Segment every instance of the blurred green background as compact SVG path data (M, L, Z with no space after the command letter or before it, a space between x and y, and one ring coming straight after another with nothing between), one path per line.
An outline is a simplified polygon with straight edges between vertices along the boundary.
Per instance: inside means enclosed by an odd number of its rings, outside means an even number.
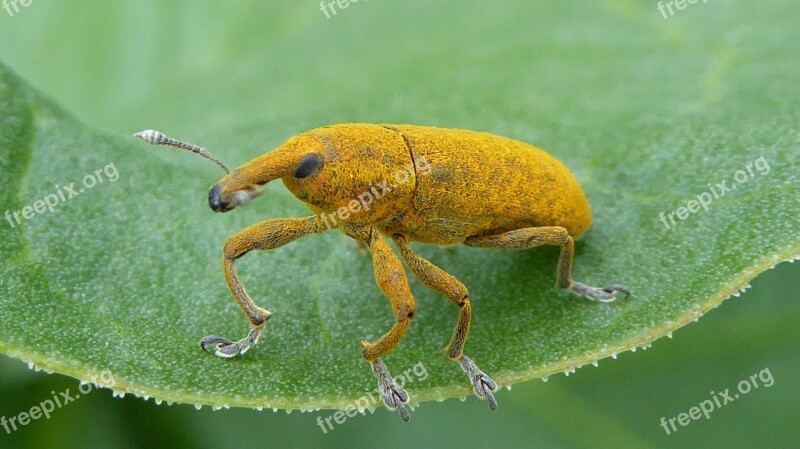
M705 73L708 64L699 49L719 49L722 74L727 61L725 46L732 41L758 53L759 41L747 37L756 32L768 43L785 38L781 31L795 25L799 7L789 2L714 2L696 4L665 20L652 1L563 2L359 1L327 19L316 1L222 2L199 1L33 2L12 16L0 9L0 60L91 127L119 135L156 126L178 136L189 136L211 148L225 148L213 130L247 129L265 123L290 123L285 136L322 124L353 121L408 122L417 117L440 117L425 124L468 127L480 119L480 128L510 133L526 124L513 120L516 113L534 103L541 111L541 141L546 143L564 132L582 132L582 117L600 112L605 93L629 89L630 102L618 104L612 116L592 117L597 122L653 124L673 121L726 93L715 89L713 76L682 85L687 72ZM317 413L195 409L187 405L160 406L131 397L116 399L107 391L95 392L9 435L0 428L0 448L75 447L362 447L589 447L796 447L800 437L800 348L797 325L800 278L797 265L783 264L754 280L752 289L649 349L581 369L573 375L523 383L499 394L500 409L494 414L474 398L421 404L407 425L387 411L350 419L325 435L316 424ZM20 362L0 357L0 416L12 416L78 383L74 379L31 372ZM659 425L660 417L672 417L767 367L776 380L770 388L761 388L669 436ZM593 75L592 66L619 62L619 79L610 81ZM697 65L669 66L669 53L697 51ZM546 87L565 77L586 89L569 93ZM654 55L651 62L613 51L618 46ZM585 60L585 72L563 71L562 61ZM667 97L681 108L659 111L659 99ZM767 82L770 70L764 67L764 96L778 92ZM470 82L492 72L493 85ZM662 40L637 38L656 29ZM650 79L646 90L632 79Z

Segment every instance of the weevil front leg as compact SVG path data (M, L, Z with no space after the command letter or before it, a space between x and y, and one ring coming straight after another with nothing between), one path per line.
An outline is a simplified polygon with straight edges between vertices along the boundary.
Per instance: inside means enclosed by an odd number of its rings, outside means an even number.
M445 349L449 359L459 362L462 368L468 375L474 392L479 398L486 398L491 410L496 410L497 406L493 393L496 388L495 382L481 370L477 366L470 358L463 354L463 349L469 332L471 317L471 304L468 291L464 285L453 276L412 251L405 236L397 234L393 237L403 257L411 270L418 279L429 288L440 292L446 296L452 303L459 307L459 318L449 345Z
M375 342L361 341L362 352L365 359L371 363L373 371L378 379L378 384L383 396L385 404L391 409L398 408L403 421L408 421L409 417L408 412L404 405L409 399L408 395L404 389L395 383L383 362L380 358L392 350L398 345L409 326L416 309L415 301L411 293L407 278L401 262L393 252L379 232L369 227L352 227L344 231L349 235L366 243L372 255L375 277L379 287L386 296L390 300L396 321L392 328Z
M214 336L207 336L201 340L200 345L203 350L212 349L217 356L228 358L244 353L257 342L267 322L273 313L268 310L257 306L247 293L244 286L238 278L234 264L236 260L252 250L268 250L282 246L308 234L324 232L325 227L319 225L315 216L308 217L268 220L249 227L229 238L224 245L223 256L223 269L226 281L234 298L253 326L247 336L235 342L222 337Z
M599 302L612 302L616 297L616 293L620 293L626 297L630 295L629 289L623 285L613 284L601 288L589 286L572 280L572 263L574 256L574 241L565 228L558 226L548 226L544 227L525 228L494 235L479 237L470 237L464 243L470 246L509 249L527 249L546 244L562 246L558 266L557 284L559 288L568 289L578 294Z

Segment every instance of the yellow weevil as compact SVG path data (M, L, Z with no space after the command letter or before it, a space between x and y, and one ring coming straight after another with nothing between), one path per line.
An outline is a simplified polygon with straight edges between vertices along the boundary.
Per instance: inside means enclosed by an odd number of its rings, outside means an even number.
M443 294L459 308L458 323L445 353L466 371L476 396L487 399L491 410L496 409L495 384L463 351L471 320L471 304L467 288L451 275L415 253L408 244L413 241L442 245L463 244L480 248L527 249L542 245L561 246L556 286L600 302L614 301L617 292L627 297L630 291L620 284L597 288L573 281L571 274L575 238L591 226L591 210L583 191L568 169L548 153L522 142L482 132L409 125L340 124L315 129L293 137L276 149L256 158L231 172L205 149L172 139L152 129L135 135L149 143L177 147L196 152L220 165L227 174L209 191L209 205L215 212L226 212L243 205L261 194L266 183L280 178L286 187L315 214L307 217L265 220L232 236L223 245L223 267L225 278L234 298L253 326L248 335L237 342L211 335L200 342L202 349L212 348L219 357L232 357L245 352L257 341L273 313L255 304L238 278L234 262L250 251L277 248L301 237L334 228L367 245L372 256L377 284L390 301L397 323L375 342L361 341L363 357L371 364L387 407L398 408L403 419L408 421L408 394L394 382L381 358L400 343L417 309L402 264L386 242L387 237L394 240L409 269L424 285Z

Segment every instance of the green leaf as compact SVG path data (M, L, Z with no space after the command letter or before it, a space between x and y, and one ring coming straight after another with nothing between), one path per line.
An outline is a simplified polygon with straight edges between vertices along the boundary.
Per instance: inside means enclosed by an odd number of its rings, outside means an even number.
M299 132L328 123L354 121L413 123L484 130L530 142L553 153L574 171L592 203L595 225L577 245L574 278L590 284L624 283L635 291L631 298L601 305L558 291L554 286L557 248L505 251L414 245L418 252L465 282L473 299L473 325L465 352L501 385L549 375L644 346L701 316L771 266L800 256L800 146L797 75L800 62L791 57L799 32L779 2L759 6L772 25L768 34L756 23L727 33L730 22L748 23L750 5L697 6L667 20L628 1L564 6L526 5L489 14L480 32L490 33L494 20L511 30L536 30L536 34L500 34L487 43L446 28L437 32L439 50L421 51L427 43L401 27L385 29L403 6L364 3L320 26L319 20L299 21L280 44L269 44L271 60L292 62L290 67L275 67L271 106L245 86L207 92L195 81L193 95L219 99L231 91L241 104L241 115L213 120L207 108L175 109L179 122L198 131L175 136L212 149L223 161L243 163ZM103 372L112 373L114 390L170 401L209 405L301 409L349 407L376 383L360 352L359 341L377 338L393 324L390 306L374 283L370 258L338 232L308 238L270 252L248 254L238 264L244 282L255 301L275 312L259 344L244 356L227 361L202 353L196 344L203 335L245 336L249 325L228 293L219 264L225 237L261 219L309 214L278 182L269 186L266 196L244 210L224 215L213 214L206 205L206 191L221 175L213 165L194 156L146 146L125 134L108 135L81 123L0 66L0 213L9 212L0 223L0 350L40 368L111 386ZM442 353L456 320L456 308L412 279L419 310L402 344L384 359L393 375L407 374L412 402L469 395L465 373ZM730 187L736 175L744 182L667 230L660 220L725 180ZM323 49L305 50L330 36L358 47L357 56L334 57ZM50 195L66 194L56 207L15 223L15 217ZM364 42L364 37L385 32L397 39L391 50ZM68 199L65 185L80 189L87 175L104 181ZM246 47L233 57L251 58L263 49ZM471 53L460 60L461 39L470 39ZM253 75L266 67L257 64L242 69ZM425 3L431 18L445 12ZM593 24L577 33L571 23ZM222 63L207 70L223 76ZM424 377L406 370L424 366ZM419 26L437 25L426 15Z

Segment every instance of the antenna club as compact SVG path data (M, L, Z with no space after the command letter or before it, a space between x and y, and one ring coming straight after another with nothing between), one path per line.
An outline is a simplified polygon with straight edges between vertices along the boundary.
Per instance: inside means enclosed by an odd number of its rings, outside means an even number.
M155 130L150 129L134 134L134 137L139 138L139 139L151 144L156 145L164 144L168 140L167 136L160 132Z

